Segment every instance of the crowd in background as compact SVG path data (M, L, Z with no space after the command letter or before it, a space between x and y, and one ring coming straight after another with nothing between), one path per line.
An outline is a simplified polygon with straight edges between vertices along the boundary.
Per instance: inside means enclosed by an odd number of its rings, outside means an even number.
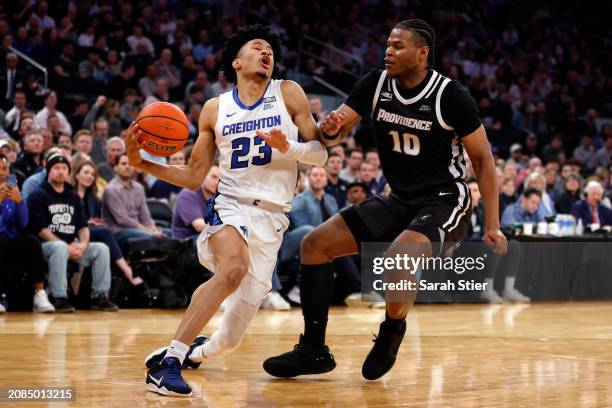
M312 80L315 75L348 92L357 75L381 65L388 32L399 19L423 17L437 28L436 70L467 85L478 106L496 160L500 190L500 216L503 227L553 220L557 214L572 214L587 231L612 226L612 119L612 79L609 75L610 53L597 40L611 29L594 17L575 19L569 2L525 11L504 1L471 3L450 9L404 1L308 2L247 1L233 5L211 1L85 1L81 2L20 0L0 6L0 265L24 262L34 288L33 309L39 311L72 311L68 293L78 290L78 276L86 266L92 269L91 308L102 310L117 310L109 295L112 272L118 274L133 286L144 284L125 258L126 242L131 238L165 236L186 240L204 229L204 204L215 193L219 170L214 166L198 192L187 191L132 169L124 153L123 134L143 106L156 101L169 101L182 107L190 120L190 145L166 159L171 164L185 164L197 135L197 121L204 102L233 88L219 69L222 42L244 23L265 20L284 41L283 60L277 64L277 76L299 82L308 92L312 114L317 121L335 106L325 106L315 92L325 91ZM302 168L289 229L282 245L272 293L263 306L279 309L289 308L279 292L299 304L295 273L300 241L307 233L343 208L390 191L382 173L370 126L366 120L342 145L332 148L325 168ZM350 303L360 289L359 259L348 257L337 260L338 281L336 299ZM483 213L476 184L473 193L470 239L477 239L483 232ZM155 199L174 211L171 222L163 224L150 213ZM47 89L39 72L7 47L11 46L44 66L50 75ZM341 53L304 40L308 35L345 52Z

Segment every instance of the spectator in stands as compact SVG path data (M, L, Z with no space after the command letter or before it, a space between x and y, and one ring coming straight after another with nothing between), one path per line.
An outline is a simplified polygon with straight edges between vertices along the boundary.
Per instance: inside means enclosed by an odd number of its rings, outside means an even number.
M555 200L555 208L558 214L570 214L573 204L580 200L580 194L582 190L582 179L578 173L571 173L563 183L563 190Z
M528 157L523 154L523 149L521 143L514 143L510 148L510 157L515 164L518 170L528 167Z
M69 161L62 155L52 155L47 161L46 168L48 179L28 199L31 231L39 236L43 242L43 252L49 266L49 286L56 312L72 312L75 308L67 301L67 266L70 259L85 267L92 266L92 310L117 311L117 306L108 299L111 280L108 246L100 243L90 242L90 236L82 201L67 182L70 171Z
M141 78L138 82L138 88L142 96L146 98L150 96L155 92L156 88L156 81L158 78L157 68L155 64L149 64L146 69L145 76Z
M159 59L156 63L158 76L158 79L164 79L167 86L171 90L175 88L180 85L181 75L180 77L180 72L177 67L172 64L172 51L168 48L164 48L161 53Z
M378 150L375 148L371 148L366 152L365 157L365 161L369 163L373 166L373 173L376 184L375 188L378 193L382 192L387 182L383 174L380 161Z
M601 204L604 194L604 190L602 186L599 182L593 180L588 182L584 190L585 196L586 198L573 204L571 211L571 213L577 221L581 220L584 227L588 227L592 230L597 230L601 227L608 226L612 226L612 210Z
M159 236L164 235L156 227L146 203L145 191L142 185L133 179L133 169L130 165L126 153L117 156L114 169L116 174L104 191L102 201L102 219L111 229L117 242L121 247L128 238Z
M87 51L87 59L80 62L79 67L79 77L84 80L91 81L102 86L108 81L109 77L108 67L107 67L105 62L102 58L100 51L94 47L90 47Z
M19 129L19 125L22 113L26 110L26 106L27 100L25 91L19 89L14 92L13 101L13 106L9 109L4 118L4 122L2 125L8 133L12 135L16 135Z
M5 136L6 137L0 137L0 152L6 155L10 165L14 164L17 160L20 151L19 144L14 140L10 138ZM16 170L11 167L12 172ZM23 177L23 174L20 175Z
M542 157L545 162L549 162L549 161L554 159L558 159L560 154L564 152L562 135L558 133L553 136L553 137L549 144L544 147L542 153Z
M132 54L138 54L140 45L144 45L145 52L151 56L155 56L155 51L154 46L150 38L143 35L143 25L139 22L132 25L132 35L127 37L127 43L129 46Z
M16 93L23 84L23 76L18 67L18 56L14 53L10 52L7 53L5 58L6 64L0 75L0 108L7 109L10 107L10 101L13 100Z
M123 103L121 105L120 112L119 116L123 124L129 124L134 121L135 121L140 110L142 101L134 89L128 88L124 93L123 99Z
M342 170L343 164L342 157L337 153L330 153L325 167L328 181L325 190L326 193L334 197L337 203L339 208L343 208L345 205L347 197L347 193L346 188L349 183L339 178L340 173Z
M26 178L34 174L41 168L42 164L43 140L42 136L38 130L33 130L25 135L24 144L24 153L22 158L16 161L13 165L14 168L22 172Z
M540 148L536 134L532 132L529 132L526 138L525 147L525 153L529 158L538 157L538 158L542 157L542 153Z
M91 155L93 150L93 137L90 131L85 129L83 129L76 132L73 137L73 147L76 152L81 152L86 154Z
M519 201L507 206L503 213L501 220L501 226L511 226L518 223L537 223L545 220L538 211L541 201L542 193L538 190L534 188L528 188L523 191Z
M353 149L347 153L348 159L347 167L343 169L339 177L348 183L352 183L358 179L360 166L363 159L363 154L361 150L357 149Z
M68 115L68 120L70 124L72 129L76 129L77 130L86 127L83 125L84 119L88 111L88 105L87 101L83 99L80 99L75 102L74 111L72 114Z
M36 126L34 122L33 116L31 115L26 116L27 112L23 112L21 120L19 126L19 130L18 130L16 139L22 143L23 143L26 134L36 129Z
M15 274L20 273L29 273L28 280L34 284L33 311L38 312L51 312L55 310L49 300L44 288L45 261L43 256L41 244L37 237L26 233L29 219L27 203L21 196L18 186L10 178L10 164L6 155L0 153L0 268L4 273L3 279L6 283L6 274L9 269ZM4 306L0 304L0 313L5 312Z
M201 64L207 56L213 52L214 47L209 40L209 35L207 29L201 29L198 34L198 42L193 49L193 56L199 65Z
M558 175L557 171L553 168L546 168L544 175L546 183L546 188L545 190L554 204L555 201L562 192L559 184Z
M106 161L107 157L107 151L106 153L108 139L109 135L109 124L107 120L103 117L96 119L93 125L93 144L91 154L92 159L96 164L101 163Z
M517 201L518 198L516 192L516 188L515 184L514 179L508 177L504 177L501 183L501 188L499 201L500 207L500 214L502 214L505 208L509 205Z
M158 78L156 81L155 91L144 100L144 107L152 103L159 102L166 102L170 100L170 95L168 89L167 81L163 78Z
M167 203L174 201L174 198L181 192L181 187L169 183L158 178L153 184L148 194L149 197L161 200ZM179 150L168 157L168 163L171 165L182 165L186 164L184 150Z
M591 137L587 135L583 135L581 139L580 145L574 149L572 158L580 162L583 168L586 172L590 172L594 170L596 166L596 150L593 145L593 141Z
M58 118L60 122L60 131L64 133L72 134L72 130L71 126L66 117L62 112L56 109L57 103L57 95L55 91L51 90L47 94L44 99L44 108L36 114L34 119L35 123L38 128L42 128L47 126L47 119L50 114L55 114Z
M321 100L318 96L314 96L309 98L310 111L313 116L314 119L317 123L324 119L327 114L327 112L323 109L323 105Z
M360 165L358 178L355 180L367 185L368 197L379 195L378 186L375 178L374 177L374 167L370 163L366 161L362 161Z
M609 133L603 147L596 152L595 159L595 167L608 167L612 162L612 133Z
M311 225L315 227L321 224L339 211L338 205L333 196L325 193L325 189L327 182L327 176L324 168L318 167L312 167L308 172L308 176L309 188L295 197L293 201L292 209L289 215L292 223L296 226Z
M45 167L47 162L48 158L55 154L63 154L70 161L70 152L65 153L58 147L52 147L46 154L43 158L41 164L42 164L41 169L26 179L23 183L21 194L23 199L27 200L31 194L39 188L43 181L47 179L47 175Z
M203 103L211 98L215 97L214 90L212 86L209 82L208 77L205 71L198 71L194 80L188 83L185 89L185 101L188 101L190 98L190 93L194 88L202 92L202 97L204 99L198 102Z
M99 95L83 121L83 128L91 129L95 131L94 126L97 119L103 118L107 121L108 127L108 134L115 136L118 136L123 128L120 119L120 111L121 107L119 102L114 99L108 99L103 95Z
M50 148L54 146L54 142L59 136L59 132L55 134L54 129L57 121L51 124L50 128L42 128L38 130L41 135L43 139L43 146L42 151L43 155L47 153ZM56 115L49 115L49 123L53 118L57 119Z
M546 191L546 180L544 176L538 172L532 172L525 180L524 185L524 189L533 188L541 192L541 202L538 211L539 214L542 218L555 216L556 214L553 201Z
M212 97L217 97L223 93L230 91L233 87L233 85L229 83L226 78L223 71L219 71L218 76L216 82L212 84ZM206 97L206 92L205 95Z
M101 202L98 197L96 180L98 175L95 164L91 161L81 161L72 172L70 178L70 182L74 189L82 200L85 214L90 230L90 240L93 242L102 242L109 248L111 261L123 274L126 279L133 285L138 285L143 283L142 278L133 276L133 271L126 261L118 245L113 236L111 231L102 220L101 209Z
M366 199L368 196L369 191L367 185L362 182L354 182L346 185L346 197L347 195L346 203L346 207L358 204Z
M135 80L136 70L134 63L130 60L126 60L121 63L121 70L119 75L111 77L109 81L107 95L111 98L118 100L123 99L125 90L129 88L136 88L138 85Z
M114 168L115 161L117 157L125 152L125 145L123 139L117 136L115 136L108 139L107 146L107 157L106 161L99 164L98 167L98 172L101 177L109 183L115 175Z
M177 198L174 209L172 220L172 237L178 239L184 239L196 236L203 230L206 224L204 217L208 201L216 192L217 186L219 179L219 166L213 165L210 169L200 188L195 191L187 189L182 189Z

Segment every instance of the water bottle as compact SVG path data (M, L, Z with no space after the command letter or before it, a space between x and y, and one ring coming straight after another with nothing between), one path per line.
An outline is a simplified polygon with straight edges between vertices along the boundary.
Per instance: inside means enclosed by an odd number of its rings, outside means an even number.
M0 303L3 307L4 305L5 310L8 311L8 299L6 293L2 293L0 296Z
M563 214L558 214L555 220L557 226L556 231L557 229L557 236L563 236L564 231L563 230Z
M574 217L570 215L568 215L569 229L570 230L569 235L571 236L576 235L576 227L577 229L576 221Z
M576 227L575 234L579 236L584 234L584 227L582 221L582 219L579 219Z

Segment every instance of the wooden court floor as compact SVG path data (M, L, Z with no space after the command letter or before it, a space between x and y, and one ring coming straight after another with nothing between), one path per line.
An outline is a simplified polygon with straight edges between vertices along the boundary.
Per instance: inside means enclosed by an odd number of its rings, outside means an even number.
M612 407L612 303L587 302L489 305L419 305L409 314L407 334L394 369L379 381L369 382L361 378L361 365L384 312L365 309L334 308L331 313L328 341L339 365L332 373L293 380L280 380L269 377L260 367L264 358L291 349L302 326L301 311L281 312L261 311L238 350L225 358L209 361L203 369L187 372L186 377L194 389L194 397L185 399L164 397L144 391L144 356L170 340L183 311L123 310L116 313L96 313L81 311L71 315L40 315L29 313L0 314L0 387L31 387L72 386L76 392L76 401L69 403L0 403L0 407L68 406L93 407L390 407L398 406L439 407ZM212 329L219 324L219 312L211 323Z

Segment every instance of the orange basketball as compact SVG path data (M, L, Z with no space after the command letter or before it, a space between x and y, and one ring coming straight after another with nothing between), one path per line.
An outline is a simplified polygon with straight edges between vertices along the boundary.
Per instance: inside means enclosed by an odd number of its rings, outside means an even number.
M143 149L153 155L158 156L168 156L173 154L185 145L189 135L189 123L187 118L183 111L173 104L165 102L156 102L146 106L141 110L136 120L140 128L141 134L139 142Z

